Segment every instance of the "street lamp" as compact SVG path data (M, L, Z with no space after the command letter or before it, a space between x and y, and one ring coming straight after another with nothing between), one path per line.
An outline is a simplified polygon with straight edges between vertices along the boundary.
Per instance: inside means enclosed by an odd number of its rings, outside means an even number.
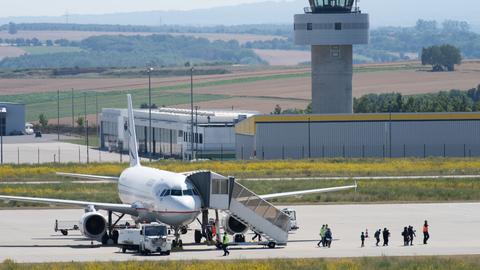
M191 67L190 72L191 91L190 93L191 103L191 160L195 159L194 154L194 114L193 95L193 77L194 67Z
M3 164L3 142L4 124L6 120L6 115L3 110L3 109L0 108L0 149L0 164L4 165Z
M148 75L149 95L149 132L146 133L148 133L147 138L149 145L149 147L148 147L150 151L149 154L149 161L152 162L152 152L153 154L152 147L153 136L152 127L152 109L151 90L151 73L153 70L153 68L152 67L148 67L147 70Z
M198 132L198 112L199 106L195 106L195 134L196 132L195 141L195 155L197 154L198 150L199 135Z

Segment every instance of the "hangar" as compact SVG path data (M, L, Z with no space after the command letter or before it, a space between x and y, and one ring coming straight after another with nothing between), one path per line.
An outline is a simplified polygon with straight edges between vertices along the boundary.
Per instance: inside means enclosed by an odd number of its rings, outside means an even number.
M459 157L480 156L480 113L386 113L382 114L353 114L307 115L256 115L241 122L236 125L236 159L290 159L313 158L333 158L338 157L351 158L374 157L427 157L432 156Z
M25 127L25 105L23 104L4 102L0 102L0 131L1 135L5 136L12 135L19 135L24 133Z

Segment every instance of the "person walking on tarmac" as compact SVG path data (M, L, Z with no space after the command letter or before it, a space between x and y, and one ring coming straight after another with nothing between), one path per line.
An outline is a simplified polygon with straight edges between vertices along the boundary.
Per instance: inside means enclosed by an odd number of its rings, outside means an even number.
M320 240L317 244L318 247L320 247L320 243L324 248L325 246L325 241L324 241L326 229L325 231L325 225L321 225L323 226L321 227L319 235L320 235Z
M361 237L360 235L361 243L361 248L365 247L364 246L365 239L365 235L364 232L361 232Z
M329 248L331 247L331 244L333 240L333 236L330 228L327 227L327 229L325 233L325 243L326 241L325 245Z
M382 235L383 233L383 246L388 246L390 234L389 230L386 228L384 228Z
M374 236L376 240L376 246L379 246L380 241L381 229L379 229L379 230L375 232Z
M423 234L424 236L423 241L424 245L426 245L428 240L429 240L430 237L429 232L429 226L427 220L425 220L423 228Z
M231 253L228 250L229 239L227 234L225 231L223 238L222 244L222 248L224 252L223 256L227 256Z
M409 242L409 231L407 227L404 227L404 229L402 233L400 234L403 236L404 246L407 246Z
M416 237L415 231L413 227L414 226L409 226L408 229L408 237L410 244L410 246L413 246L413 241L414 237ZM408 243L407 244L408 246Z

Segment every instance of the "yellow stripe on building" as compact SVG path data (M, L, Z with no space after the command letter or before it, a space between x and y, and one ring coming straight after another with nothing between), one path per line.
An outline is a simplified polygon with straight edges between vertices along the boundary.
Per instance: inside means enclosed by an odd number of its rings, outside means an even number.
M256 123L268 123L311 122L346 122L379 121L431 121L454 120L480 120L480 113L391 113L381 113L377 114L364 114L342 115L259 115L251 117L237 124L235 130L237 134L254 136L256 132Z

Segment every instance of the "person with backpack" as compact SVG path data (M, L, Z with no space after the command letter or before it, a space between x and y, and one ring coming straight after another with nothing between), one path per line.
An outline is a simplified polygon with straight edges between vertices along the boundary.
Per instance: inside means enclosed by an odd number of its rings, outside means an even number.
M386 228L385 227L382 233L383 235L383 246L388 246L390 234L389 230Z
M379 246L380 241L381 229L379 229L379 230L375 232L374 236L376 240L376 246Z
M407 246L409 241L409 232L407 227L404 227L404 229L402 233L400 234L403 236L404 246Z
M327 227L327 231L325 233L325 239L326 245L329 249L331 246L331 244L333 240L333 236L330 228Z
M409 226L408 231L408 238L410 242L410 246L413 246L413 241L414 237L416 237L415 231L413 227L414 226ZM408 246L408 243L407 244Z

